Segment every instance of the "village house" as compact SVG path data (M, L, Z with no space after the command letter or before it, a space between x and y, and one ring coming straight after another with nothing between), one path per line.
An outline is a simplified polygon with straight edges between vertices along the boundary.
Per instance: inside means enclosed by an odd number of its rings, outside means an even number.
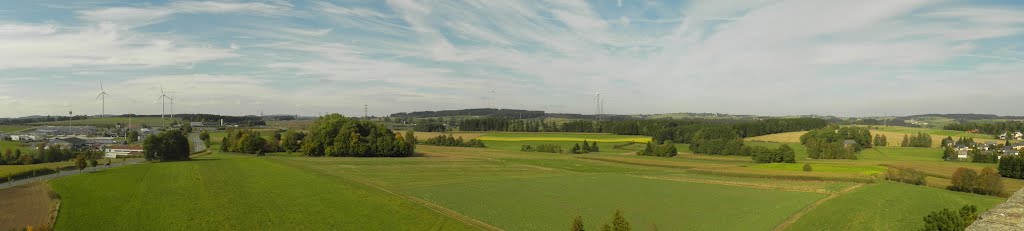
M109 146L104 149L105 158L125 158L143 155L144 149L138 146Z

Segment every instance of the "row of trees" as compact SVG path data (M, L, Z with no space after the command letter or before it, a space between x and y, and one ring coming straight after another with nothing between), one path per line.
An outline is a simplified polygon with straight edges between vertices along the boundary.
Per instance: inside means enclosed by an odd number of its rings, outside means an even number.
M144 156L146 160L169 161L190 160L190 144L184 132L180 130L169 130L158 134L147 136L143 142L144 152Z
M911 168L896 166L889 166L885 174L885 179L887 180L909 184L918 185L926 185L926 175L922 172L915 169Z
M465 141L461 136L457 138L451 135L445 135L443 134L436 137L430 138L422 142L424 144L438 146L466 147L476 147L481 148L485 147L484 143L477 139L470 139L469 141Z
M904 137L900 144L901 147L932 147L932 139L930 135L922 132L918 133L913 135L907 136L909 135L904 135Z
M1001 194L1003 190L1003 186L1000 174L994 169L990 167L987 167L982 170L980 174L976 171L972 169L961 167L955 171L951 178L951 184L948 188L949 190L967 192L985 195L991 195L995 196Z
M582 146L578 143L574 144L573 148L570 149L570 152L576 154L580 154L594 152L599 152L600 150L596 141L595 141L591 144L584 140Z
M1020 179L1024 179L1024 157L1020 156L1005 156L1000 159L998 166L998 170L999 174L1005 177Z
M775 149L758 146L745 148L748 150L753 161L759 163L796 163L795 155L795 151L791 147L787 145L782 145Z
M535 152L558 153L562 153L563 151L560 145L552 144L539 144L541 145L534 146L528 145L524 145L521 147L521 151L526 152Z
M617 210L613 216L612 221L606 223L601 227L601 231L630 231L631 227L630 223L625 219L621 211L622 210ZM584 231L585 227L581 216L575 216L570 226L570 231Z
M948 130L967 131L977 130L980 133L995 135L1003 134L1004 132L1011 131L1020 131L1024 130L1024 121L1006 121L1002 122L982 123L956 123L945 125L944 129Z
M416 142L414 135L410 130L404 137L380 125L372 122L350 119L338 114L331 114L317 119L310 128L310 133L302 142L302 149L307 156L344 156L367 157L405 157L414 155Z
M887 138L884 134L876 134L874 137L873 142L873 146L879 146L884 147L888 145Z
M446 131L447 128L444 123L436 122L422 122L418 123L413 126L413 130L417 132L442 132Z
M678 156L678 151L673 141L669 140L666 140L659 145L655 145L651 143L647 143L646 148L638 153L638 155L645 156L671 157Z
M36 145L36 154L27 153L23 153L21 149L6 149L0 157L0 165L24 165L41 163L60 162L69 160L83 152L81 151L75 151L68 149L64 149L59 146L53 146L48 148L43 144Z
M569 121L559 124L552 122L545 122L541 119L514 119L495 117L467 119L459 123L459 129L463 131L501 131L524 132L572 132L595 133L610 133L624 135L641 135L652 136L657 144L665 140L672 140L677 143L691 143L693 135L704 127L713 126L721 126L727 128L740 137L750 137L777 133L809 130L826 126L826 120L814 118L776 118L752 120L748 119L740 120L718 119L713 120L703 119L683 119L679 120L669 119L627 120L609 121L575 120Z

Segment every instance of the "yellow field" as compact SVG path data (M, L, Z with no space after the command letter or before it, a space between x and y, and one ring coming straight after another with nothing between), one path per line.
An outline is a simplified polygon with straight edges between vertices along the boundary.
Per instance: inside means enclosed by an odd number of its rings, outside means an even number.
M799 143L800 141L799 137L807 132L805 130L800 132L793 132L773 134L761 136L744 138L747 141L758 141L782 143ZM913 135L908 133L885 131L871 130L872 137L877 134L884 135L887 137L888 145L890 147L898 147L904 135ZM932 141L932 147L939 147L942 140L947 136L931 135ZM1000 140L991 139L975 138L975 142L988 142L988 141L1000 143ZM958 139L958 136L951 136L955 139Z
M808 132L804 131L801 131L799 132L794 132L780 133L761 136L744 138L747 141L761 141L765 142L786 143L799 143L800 141L799 137Z
M634 137L626 138L596 138L574 137L497 137L485 136L478 139L485 141L570 141L579 142L584 141L603 142L631 142L644 143L651 142L651 138Z
M443 134L448 135L448 133L436 132L414 132L415 136L417 140L424 140L442 135ZM457 138L461 137L465 140L476 139L486 134L484 133L464 133L461 132L457 133L453 133L449 134Z

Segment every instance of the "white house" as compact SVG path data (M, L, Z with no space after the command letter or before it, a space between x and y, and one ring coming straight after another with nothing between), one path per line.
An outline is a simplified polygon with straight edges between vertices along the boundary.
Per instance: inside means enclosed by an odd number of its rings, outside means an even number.
M1016 132L1011 134L1005 133L1000 135L999 138L999 139L1003 140L1007 139L1007 135L1011 135L1013 139L1018 140L1024 139L1024 133L1020 132Z
M125 157L138 156L143 154L144 150L142 147L134 146L110 146L105 148L105 158L114 158Z
M11 140L16 141L34 141L38 140L38 137L34 135L11 135Z

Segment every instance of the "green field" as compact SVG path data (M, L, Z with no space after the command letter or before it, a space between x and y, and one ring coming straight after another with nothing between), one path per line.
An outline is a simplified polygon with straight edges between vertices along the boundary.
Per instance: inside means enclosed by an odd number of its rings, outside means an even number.
M650 137L640 136L632 136L608 134L580 133L489 133L477 139L485 141L574 141L578 142L583 140L601 142L613 142L617 143L626 142L639 142L643 143L652 141Z
M829 164L811 164L813 172L819 172L854 173L868 175L880 174L885 172L887 168L883 166L861 166L851 165ZM751 166L754 168L790 171L803 171L804 163L768 163L766 164L760 164Z
M0 140L0 154L2 154L8 150L8 149L12 150L12 153L15 149L19 149L21 150L23 155L27 154L31 154L33 155L37 154L37 152L35 148L28 147L23 145L23 143L16 141L4 141Z
M66 167L74 165L74 162L68 161L58 162L26 165L0 165L0 177L5 177L11 174L16 174L30 171L34 170L47 169L54 169ZM0 179L0 181L7 181L4 179Z
M976 205L980 211L984 211L1005 200L999 198L982 196L927 187L885 182L876 184L867 185L857 190L829 201L816 208L797 221L789 230L919 230L922 226L922 217L932 211L944 209L958 209L965 205Z
M16 132L32 128L37 126L27 125L0 125L0 132Z
M53 189L61 195L61 211L55 226L60 230L94 230L100 227L105 230L472 230L473 227L387 192L348 181L316 175L301 169L283 166L267 159L236 155L214 154L194 161L136 165L100 172L62 178L51 182Z
M986 209L1006 199L940 190L948 179L929 177L929 187L889 183L874 179L890 165L908 165L936 176L947 176L959 166L978 168L991 165L941 161L930 148L875 148L862 151L858 160L806 160L806 147L790 143L800 157L797 164L754 164L749 157L691 154L686 144L677 144L681 155L671 158L632 155L644 147L643 143L615 149L616 140L650 138L601 134L543 133L488 133L487 148L465 148L419 145L420 158L317 158L276 153L266 157L217 153L193 161L137 165L60 179L50 183L63 199L56 227L61 230L85 230L95 226L113 230L162 229L381 230L464 230L487 229L522 230L564 230L573 216L582 215L588 229L596 229L620 208L636 230L770 230L782 227L791 230L829 229L844 230L897 230L916 229L928 211L972 203ZM565 148L584 139L598 141L602 152L581 155L520 152L521 144L560 144ZM747 145L775 148L783 143L747 141ZM1024 182L1006 180L1007 191L1024 187ZM211 134L215 147L225 133L217 132ZM815 171L802 172L803 163L810 163Z
M89 118L81 120L72 120L70 125L77 126L89 126L112 127L120 123L125 125L129 124L129 117L105 117L103 118ZM180 118L173 118L175 119L168 118L162 119L158 117L131 117L131 125L143 125L159 127L165 127L170 125L174 121L181 122ZM68 125L68 121L64 120L65 121L57 121L33 123L33 125L41 125L64 126Z
M995 137L991 135L986 134L968 133L962 131L948 130L937 129L927 128L920 128L897 126L889 126L887 127L879 126L872 129L872 132L876 131L880 131L900 133L914 134L919 133L924 133L929 134L933 136L941 136L942 139L948 136L953 137L963 137L979 139L994 139ZM892 136L888 139L892 140Z

